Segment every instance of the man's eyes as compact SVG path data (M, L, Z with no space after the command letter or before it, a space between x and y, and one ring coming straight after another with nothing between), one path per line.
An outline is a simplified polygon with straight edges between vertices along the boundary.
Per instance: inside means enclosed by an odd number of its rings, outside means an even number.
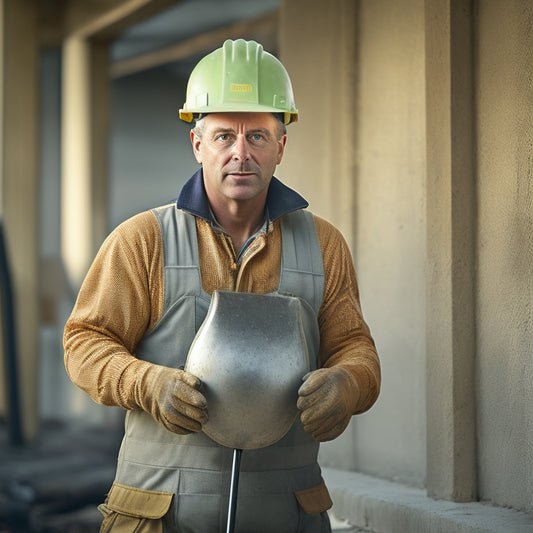
M228 133L221 133L215 136L215 140L221 142L231 142L235 140L235 135ZM247 136L248 141L255 143L260 142L266 140L266 136L261 133L252 133Z

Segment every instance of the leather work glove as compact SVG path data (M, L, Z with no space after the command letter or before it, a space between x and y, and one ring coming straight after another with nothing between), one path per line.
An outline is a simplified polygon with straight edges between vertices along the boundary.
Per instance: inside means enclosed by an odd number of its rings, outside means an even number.
M140 406L150 414L164 427L171 432L182 435L201 431L204 423L208 420L207 409L207 401L203 394L198 390L201 384L200 379L187 371L156 365L152 365L145 374L139 385Z
M333 440L344 431L356 409L359 398L359 389L353 375L343 367L333 367L331 368L322 368L306 374L303 378L304 382L298 391L299 397L297 404L305 431L309 432L316 441L326 441Z

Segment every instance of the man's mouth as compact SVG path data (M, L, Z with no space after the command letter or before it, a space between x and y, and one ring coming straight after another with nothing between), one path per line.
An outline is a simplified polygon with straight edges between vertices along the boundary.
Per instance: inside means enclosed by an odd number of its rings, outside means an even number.
M239 170L230 170L226 172L226 176L232 176L238 179L240 178L244 178L252 176L256 174L257 173L250 169L243 170L241 169Z

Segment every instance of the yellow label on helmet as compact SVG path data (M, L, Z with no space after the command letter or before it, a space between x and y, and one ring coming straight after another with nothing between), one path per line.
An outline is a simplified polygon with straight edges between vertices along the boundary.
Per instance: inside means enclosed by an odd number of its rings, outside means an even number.
M231 83L230 88L230 92L234 92L245 93L253 92L253 88L251 84L241 84Z

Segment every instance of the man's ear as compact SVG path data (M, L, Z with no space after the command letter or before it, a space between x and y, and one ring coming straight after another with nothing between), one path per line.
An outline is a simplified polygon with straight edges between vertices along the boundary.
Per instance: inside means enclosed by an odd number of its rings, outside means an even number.
M194 130L190 130L190 137L194 155L198 163L200 164L202 163L201 156L200 146L202 141L201 140L199 136L195 134Z
M287 135L285 133L278 141L278 155L276 164L280 164L283 157L284 151L286 144L287 139Z

